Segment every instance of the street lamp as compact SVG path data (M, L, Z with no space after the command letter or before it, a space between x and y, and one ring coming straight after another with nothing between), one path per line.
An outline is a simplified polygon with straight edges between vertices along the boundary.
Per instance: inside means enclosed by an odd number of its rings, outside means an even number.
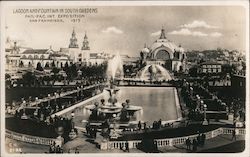
M194 88L190 87L190 92L192 98L193 95L193 89Z
M23 100L23 106L22 104L23 108L27 106L26 102L27 101Z
M56 104L57 100L57 94L58 93L54 92L55 102Z
M198 94L194 97L196 97L196 109L200 108L201 103L200 105L200 103L201 99L200 101L200 96ZM191 94L191 96L192 96L192 95Z
M73 110L71 113L71 117L72 123L75 116L75 114Z
M207 122L206 115L207 105L206 104L202 105L204 106L204 118L203 125L208 125L208 120Z
M79 96L79 87L77 87L77 99Z
M83 95L83 86L81 86L81 98Z
M38 97L35 98L36 105L38 105Z
M23 104L24 104L23 106L23 115L22 114L21 119L28 119L28 118L25 112L25 108L26 106L24 106L25 105L26 105L26 101L24 99Z
M50 106L50 94L48 94L48 106Z
M39 102L38 97L36 97L35 100L36 105L36 109L34 113L34 116L37 116L38 114L38 100Z
M204 109L204 101L202 99L200 102L200 110L203 106Z

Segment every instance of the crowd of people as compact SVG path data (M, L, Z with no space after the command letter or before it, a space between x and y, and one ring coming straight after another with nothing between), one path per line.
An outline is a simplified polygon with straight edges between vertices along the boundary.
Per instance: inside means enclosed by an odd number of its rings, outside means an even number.
M65 99L64 97L60 97L61 93L62 92L57 93L57 95L52 95L49 99L57 96L57 98L49 100L45 102L39 103L35 106L37 108L35 109L25 109L25 108L30 106L29 103L30 101L26 104L25 105L21 104L23 107L23 109L17 109L15 112L15 117L17 117L21 118L25 112L26 115L29 115L29 117L38 121L46 121L49 116L64 109L69 107L73 105L80 100L83 100L88 98L92 96L99 91L100 93L102 89L103 91L103 87L102 85L98 85L100 86L84 90L80 90L80 91L70 95L71 96L70 100L69 98ZM66 91L61 91L64 92Z
M56 145L56 142L53 142L53 144L51 144L49 149L49 153L63 153L63 151L62 147L61 147L58 145Z
M196 152L198 147L203 147L205 144L206 136L203 132L202 134L199 133L197 137L192 140L189 138L187 138L185 142L186 144L186 149L189 151Z

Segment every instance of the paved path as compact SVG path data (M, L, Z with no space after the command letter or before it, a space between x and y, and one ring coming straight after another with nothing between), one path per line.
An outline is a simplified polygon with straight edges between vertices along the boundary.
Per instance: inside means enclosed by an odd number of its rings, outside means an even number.
M210 149L222 146L235 142L236 141L232 141L232 136L230 135L220 135L212 139L206 140L204 147L198 147L197 152L204 150ZM167 147L158 149L162 152L180 153L185 153L189 151L186 149L186 145L179 145L174 147ZM237 135L237 141L244 140L244 136L240 135Z

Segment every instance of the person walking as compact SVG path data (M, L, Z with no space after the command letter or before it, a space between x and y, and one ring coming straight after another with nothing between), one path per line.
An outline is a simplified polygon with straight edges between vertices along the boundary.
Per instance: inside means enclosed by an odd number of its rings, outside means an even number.
M201 146L203 147L205 145L206 135L203 133L201 136L201 142L202 140Z
M186 140L187 151L188 150L192 149L190 148L191 146L191 141L188 137Z
M197 146L200 146L201 144L201 137L200 132L197 137Z
M139 121L138 124L138 129L141 130L142 124L141 126L141 121Z
M192 142L193 146L192 151L195 152L197 151L197 146L198 144L196 139L193 139L193 144Z
M145 131L147 129L146 122L144 122L144 127L143 127Z
M129 144L127 140L125 144L126 150L126 152L129 152Z
M235 128L232 132L232 140L235 140L236 142L236 133Z

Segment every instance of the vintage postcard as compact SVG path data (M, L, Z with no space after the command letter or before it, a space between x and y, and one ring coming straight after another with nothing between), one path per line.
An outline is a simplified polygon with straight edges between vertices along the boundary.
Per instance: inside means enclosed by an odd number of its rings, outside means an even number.
M165 156L201 155L216 155L220 154L224 156L249 156L249 97L249 87L249 14L249 1L155 1L119 1L37 1L6 1L0 3L1 13L1 156L30 156L46 154L55 155L93 155L97 154L112 155L144 155L161 153Z

